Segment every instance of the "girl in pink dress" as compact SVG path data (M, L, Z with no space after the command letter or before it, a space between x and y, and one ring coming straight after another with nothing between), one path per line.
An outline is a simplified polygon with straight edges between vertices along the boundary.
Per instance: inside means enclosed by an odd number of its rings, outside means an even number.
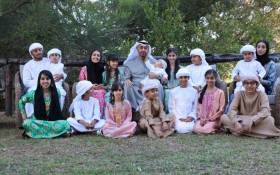
M197 113L197 119L198 119L194 127L194 132L200 134L206 134L215 133L219 127L220 119L224 111L225 101L225 96L223 90L219 89L215 86L216 78L217 80L218 75L216 71L212 69L211 69L207 71L206 71L205 75L206 83L207 83L202 90L202 91L198 100Z
M82 66L79 76L79 80L86 80L90 81L93 85L92 97L98 99L100 108L101 115L102 117L104 113L105 101L105 94L106 92L104 87L102 83L102 74L104 71L104 67L102 63L100 62L101 60L101 52L97 50L94 50L91 54L91 56L89 60L83 68Z
M114 82L111 89L110 99L110 103L107 104L105 111L106 122L102 130L105 137L122 138L128 137L133 135L135 131L137 126L136 122L132 121L132 109L130 104L128 100L124 100L123 90L121 84L118 82Z

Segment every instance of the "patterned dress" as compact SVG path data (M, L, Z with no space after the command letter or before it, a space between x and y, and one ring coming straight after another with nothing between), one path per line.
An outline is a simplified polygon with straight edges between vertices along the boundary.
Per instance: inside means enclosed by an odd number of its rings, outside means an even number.
M169 79L167 84L164 88L164 104L165 110L168 114L169 110L168 112L168 106L169 94L171 90L179 85L179 81L176 78L174 72L174 70L171 70L170 75L170 79Z
M57 137L66 133L70 130L70 126L66 120L49 121L45 120L37 120L35 114L34 116L34 112L31 117L25 120L24 121L22 125L27 135L32 138L52 138ZM25 113L25 105L26 103L30 103L34 104L35 91L29 91L31 92L27 92L24 96L23 95L19 101L19 109L21 113ZM47 114L49 114L49 109L51 102L51 101L50 97L44 97L44 98L46 109ZM60 92L59 95L60 97Z
M108 103L110 102L110 94L111 88L116 79L116 76L114 76L110 78L109 82L106 86L105 102ZM123 69L125 68L118 68L119 71L118 80L123 86L124 80L124 71ZM105 85L107 82L106 71L104 71L102 75L103 84Z
M134 134L137 125L136 122L132 121L132 111L130 103L126 100L124 100L121 106L116 106L109 103L107 104L105 112L106 120L106 122L103 128L103 132L104 136L108 137L119 138L123 138L128 137Z
M210 92L205 92L202 102L202 104L198 103L197 108L197 115L198 113L197 119L198 119L196 123L194 128L194 132L201 134L206 134L213 133L218 129L220 121L220 117L222 116L224 110L225 102L225 96L223 91L217 88ZM201 120L206 121L205 125L201 126Z

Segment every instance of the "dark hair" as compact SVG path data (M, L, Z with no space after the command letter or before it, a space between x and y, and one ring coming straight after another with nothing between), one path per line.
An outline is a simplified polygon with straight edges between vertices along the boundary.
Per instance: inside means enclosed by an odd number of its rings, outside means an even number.
M55 81L54 80L51 72L47 70L44 70L40 72L38 77L37 88L35 92L34 103L34 114L37 120L45 120L52 121L61 120L65 119L63 118L60 106L57 89L55 85ZM40 83L40 78L41 80L42 75L44 75L48 77L51 81L51 83L49 87L50 95L51 93L51 97L50 110L48 115L46 111L44 96L43 93L43 89Z
M208 75L213 75L217 81L218 75L218 74L214 69L210 69L207 71L206 72L204 76L206 77ZM202 104L203 98L205 94L207 87L207 83L203 88L200 94L198 101L201 105Z
M101 61L102 59L102 52L100 50L96 49L94 49L91 53L89 57L89 59L87 63L86 62L87 72L87 80L91 81L94 84L102 84L102 74L104 71L104 67ZM91 59L91 57L93 53L94 52L97 51L100 53L100 61L97 63L93 63Z
M122 89L123 92L123 89L122 84L118 81L114 81L114 83L112 85L110 95L110 102L113 106L115 104L114 93L112 92L119 90L117 89ZM124 99L124 92L122 95L122 102Z
M165 70L168 75L168 79L170 80L171 76L171 72L170 63L168 59L168 58L166 58L167 66ZM177 76L175 76L179 69L180 69L179 65L180 63L178 59L176 59L175 62L175 69L173 73L175 78ZM168 57L168 54L172 52L176 54L177 56L177 52L176 48L168 48L166 51L166 56Z
M270 62L269 53L270 48L269 43L267 40L261 40L257 42L256 45L256 53L257 61L259 61L263 66L269 62ZM264 43L266 46L266 53L263 55L258 55L257 51L257 47L259 43Z
M106 80L105 85L108 85L111 78L112 78L111 75L111 68L109 64L109 61L117 61L119 60L118 55L114 54L108 54L107 57L106 62L107 62L105 70L106 74L105 72L105 77L106 75L105 80ZM118 81L119 75L119 71L117 68L115 71L115 81Z

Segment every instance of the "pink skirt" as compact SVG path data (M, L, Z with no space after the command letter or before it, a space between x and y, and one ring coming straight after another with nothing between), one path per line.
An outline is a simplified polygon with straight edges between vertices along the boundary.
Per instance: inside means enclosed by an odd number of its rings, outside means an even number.
M103 135L106 137L119 138L123 138L128 137L133 135L136 129L136 125L137 126L136 122L126 122L118 126L115 124L111 124L113 123L106 122L102 130L103 131Z
M211 122L209 121L203 126L200 125L200 120L198 120L195 124L194 128L194 132L198 134L208 134L215 133L217 129L217 125L218 126L216 121Z
M104 111L106 102L105 104L105 97L106 91L104 89L101 89L97 90L93 90L92 93L92 97L96 98L97 100L98 98L100 110L101 116L104 116Z

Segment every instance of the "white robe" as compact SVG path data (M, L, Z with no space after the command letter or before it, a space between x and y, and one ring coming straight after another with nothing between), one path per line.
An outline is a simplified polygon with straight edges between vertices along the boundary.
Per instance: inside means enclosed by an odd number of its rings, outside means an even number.
M72 127L79 132L90 132L95 131L100 129L104 126L105 122L105 120L100 118L101 114L99 108L99 104L98 100L92 97L90 97L88 101L82 100L82 99L75 101L74 106L74 112L75 118L68 118L67 120ZM78 122L79 120L83 120L89 123L96 119L97 120L99 121L96 124L94 129L88 129L83 125Z
M261 78L263 78L265 76L266 72L264 68L258 61L254 60L252 60L249 62L242 60L240 61L239 61L235 67L232 72L232 79L234 79L234 77L238 75L242 78L242 76L258 76ZM241 81L240 81L236 83L236 87L234 91L234 93L235 93L241 90L244 90L244 88ZM259 91L265 92L265 88L260 84L258 88L258 92Z
M60 63L54 64L55 63L50 63L49 70L52 74L52 75L59 74L63 74L64 78L65 79L62 79L57 82L55 82L56 88L59 89L61 93L60 102L61 109L63 109L65 97L66 96L66 92L63 87L63 81L66 79L67 75L64 71L64 64Z
M145 60L145 64L148 69L149 69L150 73L153 73L157 75L158 76L168 79L168 75L165 71L164 69L155 67L151 62L147 60L146 62ZM159 97L163 103L164 101L164 91L160 81L157 79L152 79L155 80L157 82L158 86L159 93ZM141 83L145 84L145 82L149 80L149 75L147 75L144 80L141 81Z
M198 96L197 91L193 87L189 86L185 88L179 86L171 90L169 97L168 105L168 109L171 114L175 115L176 118L175 123L175 128L176 132L181 133L185 133L192 132L195 122L197 114L196 110L197 108L197 102ZM191 122L183 122L178 119L184 119L188 117L192 117L194 120Z
M43 56L42 60L38 61L33 60L35 59L30 60L24 65L23 69L23 73L22 78L24 86L28 88L28 91L33 90L35 90L37 86L37 82L39 74L42 70L49 70L49 66L50 64L49 59L48 59L44 57Z
M206 83L205 79L205 75L206 71L209 71L207 70L212 69L208 64L206 65L204 64L198 65L190 64L192 65L188 65L185 69L187 69L190 73L190 80L187 82L189 82L191 86L199 86L203 87Z

